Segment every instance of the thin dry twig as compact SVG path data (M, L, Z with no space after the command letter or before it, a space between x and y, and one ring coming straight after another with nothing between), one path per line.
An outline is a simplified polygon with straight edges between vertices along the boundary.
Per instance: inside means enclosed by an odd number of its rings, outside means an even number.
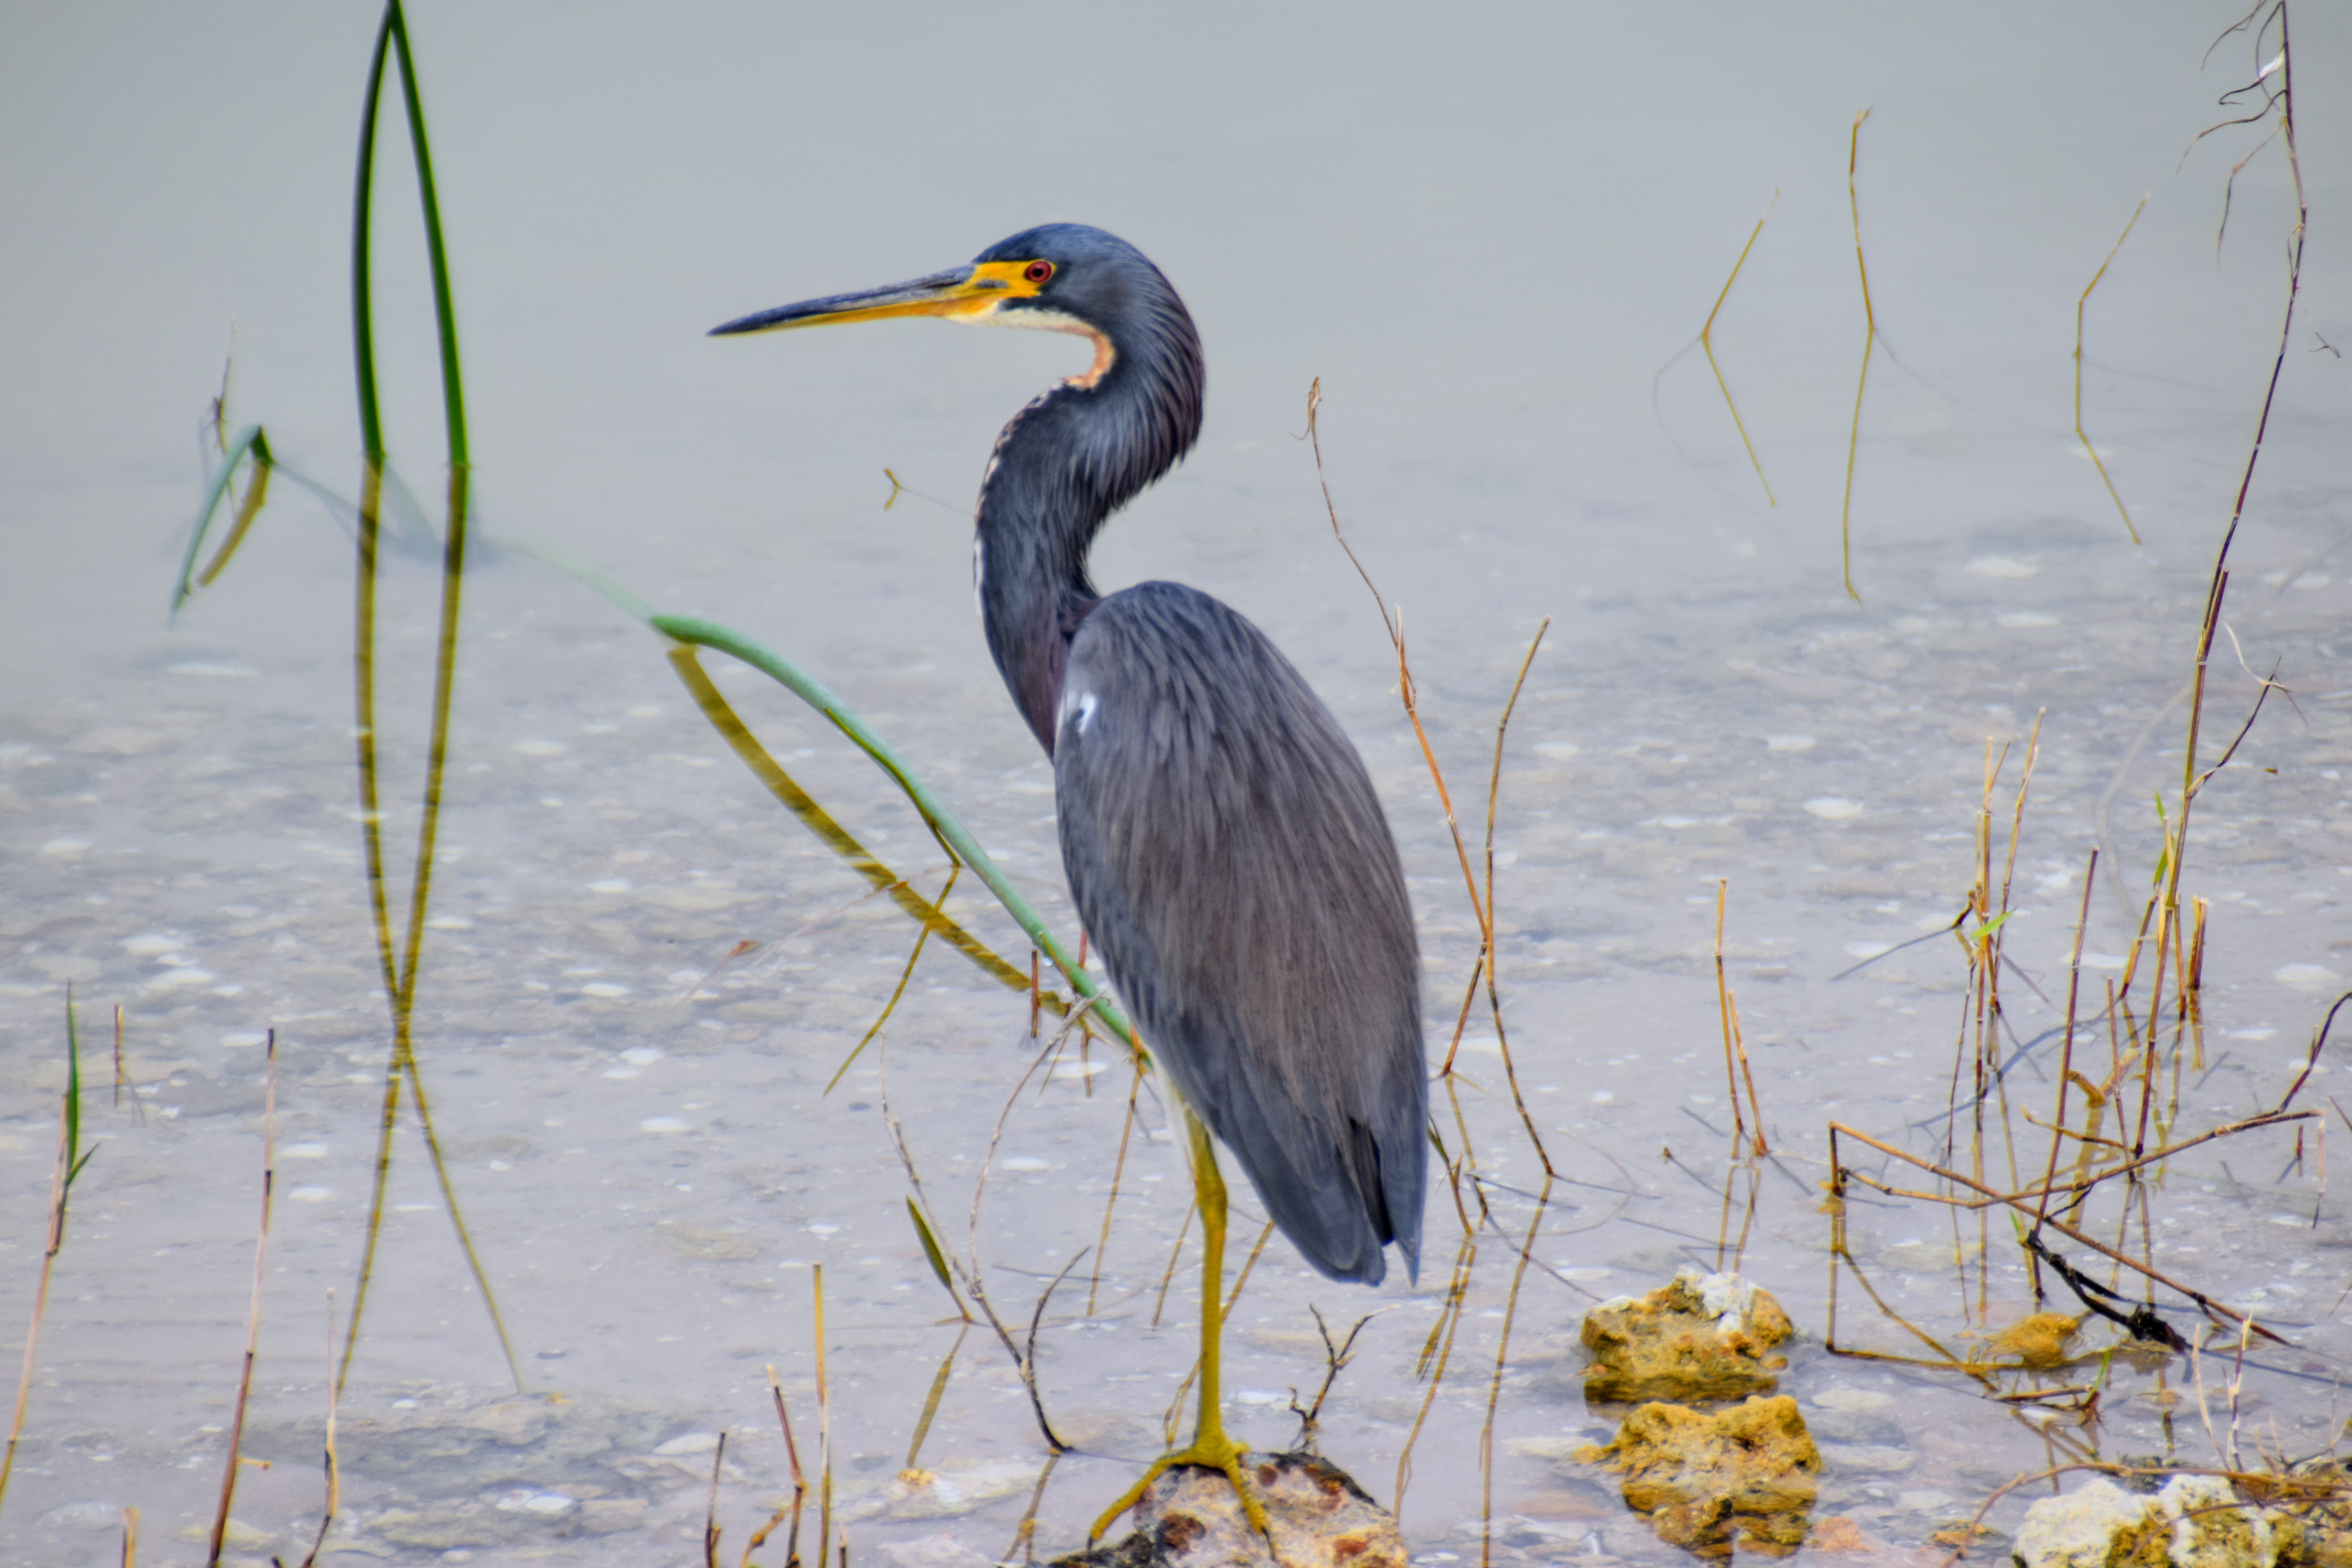
M1170 1258L1156 1298L1151 1327L1156 1330L1160 1323L1166 1300L1181 1258L1182 1251L1192 1221L1198 1215L1198 1205L1196 1197L1188 1209L1171 1250Z
M703 1557L705 1568L719 1568L718 1551L721 1531L717 1520L717 1504L725 1449L729 1434L723 1427L718 1434L709 1489L703 1538Z
M1062 1456L1061 1450L1048 1453L1017 1529L1013 1545L1021 1550L1024 1563L1033 1563L1035 1560L1034 1539L1037 1517L1048 1482ZM1009 1549L997 1559L1000 1563L1009 1563L1013 1559L1013 1550Z
M2074 428L2085 454L2094 464L2135 545L2142 542L2099 453L2084 431L2083 422L2083 384L2084 322L2089 297L2098 286L2147 206L2149 198L2144 195L2114 246L2077 300L2076 331L2074 353Z
M1143 1064L1137 1059L1121 1129L1109 1192L1106 1201L1100 1234L1095 1249L1095 1263L1089 1282L1086 1310L1087 1318L1094 1317L1100 1282L1108 1249L1113 1215L1121 1188L1124 1168L1137 1116L1139 1100L1144 1079ZM1034 1020L1033 1013L1033 1038Z
M1321 397L1319 376L1311 384L1307 399L1307 436L1312 446L1318 480L1334 536L1371 594L1398 661L1400 696L1433 781L1474 910L1481 923L1482 944L1491 949L1492 929L1486 923L1485 906L1444 776L1418 712L1417 690L1407 658L1402 608L1392 611L1346 538L1336 514L1320 452L1318 418Z
M2234 1325L2251 1321L2245 1316L2053 1216L2042 1215L2036 1219L2036 1226L2050 1228L2194 1302L2201 1310L2228 1319ZM1849 1136L1874 1150L1922 1170L1944 1181L1974 1190L1983 1197L2022 1213L2032 1212L2025 1197L1996 1193L1964 1175L1884 1142L1834 1121L1829 1124L1833 1136ZM1843 1182L1849 1178L1894 1195L1935 1202L1956 1201L1941 1195L1898 1190L1860 1171L1846 1167L1837 1161L1832 1144L1832 1187L1841 1194ZM2287 1342L2258 1327L2255 1331L2282 1343ZM2317 1115L2314 1112L2289 1113L2295 1120Z
M1474 1233L1465 1228L1439 1317L1416 1366L1415 1376L1427 1378L1429 1386L1398 1458L1391 1514L1401 1521L1413 1451L1439 1390L1460 1323L1476 1250Z
M1864 350L1860 368L1850 437L1841 521L1844 589L1849 598L1859 605L1861 596L1853 584L1851 560L1851 506L1861 420L1871 356L1879 341L1859 222L1857 175L1860 131L1873 110L1866 107L1856 115L1851 132L1848 176L1849 198L1866 329Z
M1698 340L1751 463L1770 506L1778 504L1712 348L1712 332L1716 321L1780 196L1777 188L1764 216L1759 217L1708 314Z
M777 1523L789 1516L786 1568L798 1568L800 1562L798 1544L806 1484L783 1394L773 1364L764 1368L784 1443L793 1486L792 1500L786 1509L780 1509L750 1540L743 1554L741 1568L750 1568L751 1555L766 1541Z
M1744 1051L1736 1051L1730 993L1727 983L1724 948L1724 931L1728 878L1718 878L1713 958L1727 1079L1727 1096L1735 1121L1731 1152L1735 1160L1748 1134L1739 1099L1738 1069L1746 1065ZM1763 1146L1760 1121L1755 1138L1758 1153L1768 1152Z
M1489 1012L1514 1108L1548 1179L1558 1174L1518 1080L1498 989L1498 955L1494 943L1496 866L1494 842L1502 765L1508 728L1534 660L1550 624L1550 616L1545 616L1530 641L1496 726L1485 831L1486 902L1480 916L1486 937L1482 958ZM1447 1056L1449 1068L1460 1041L1458 1035Z
M241 1445L260 1331L274 1183L274 1143L277 1068L274 1027L266 1035L266 1076L261 1195L246 1343L237 1391L227 1436L226 1464L216 1513L209 1539L207 1565L217 1565L224 1550L241 1459Z
M4 1495L25 1426L37 1359L37 1348L55 1260L64 1243L72 1149L73 1111L69 1102L61 1107L58 1145L47 1215L47 1237L30 1321L26 1332L22 1372L5 1456L0 1456L0 1497Z
M1527 1268L1548 1206L1551 1182L1549 1176L1533 1207L1528 1226L1506 1299L1478 1444L1482 1492L1481 1539L1481 1568L1490 1568L1492 1556L1494 1465L1494 1435L1513 1327Z
M112 1041L113 1103L119 1109L126 1088L130 1089L135 1119L140 1125L145 1124L143 1104L139 1096L137 1084L128 1072L124 1058L125 1016L123 1006L117 1003L112 1009Z
M819 1529L816 1559L820 1568L827 1563L830 1553L832 1526L833 1469L830 1434L830 1400L824 1303L822 1264L812 1264L815 1387L819 1415L818 1457Z
M1339 1373L1351 1362L1357 1339L1378 1313L1368 1314L1357 1321L1343 1340L1335 1342L1328 1323L1318 1309L1311 1304L1309 1308L1324 1346L1326 1363L1325 1373L1311 1403L1303 1408L1298 1403L1296 1388L1291 1391L1290 1410L1302 1423L1294 1447L1310 1455L1319 1452L1317 1438L1320 1412Z
M340 1510L340 1468L337 1445L340 1386L332 1375L336 1363L337 1317L331 1288L327 1297L327 1335L328 1405L322 1460L324 1471L324 1500L320 1526L299 1568L314 1568L320 1550Z
M949 1270L981 1312L1014 1364L1030 1398L1034 1415L1049 1447L1057 1451L1067 1447L1052 1427L1036 1383L1034 1361L1024 1352L989 1297L980 1259L979 1226L988 1180L1006 1122L1030 1079L1080 1026L1100 998L1099 994L1074 1005L1055 1036L1036 1052L1009 1094L993 1126L974 1189L967 1226L967 1253L962 1257L942 1249L934 1263ZM929 1252L935 1244L937 1226L928 1219L929 1195L901 1124L886 1108L886 1124L915 1194L908 1205Z

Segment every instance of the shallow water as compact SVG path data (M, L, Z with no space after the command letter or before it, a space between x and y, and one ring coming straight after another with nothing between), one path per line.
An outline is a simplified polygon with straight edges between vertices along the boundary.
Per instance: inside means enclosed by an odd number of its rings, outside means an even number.
M516 1397L411 1124L403 1123L366 1326L341 1413L347 1550L391 1561L690 1562L698 1557L713 1434L730 1432L719 1518L731 1557L785 1483L761 1367L773 1363L814 1453L810 1263L824 1266L837 1510L856 1549L917 1568L1009 1552L1045 1452L993 1337L965 1341L921 1459L950 1490L891 1501L907 1443L954 1327L906 1219L884 1108L906 1127L952 1244L1030 1047L1026 1004L949 954L926 957L883 1040L835 1090L824 1085L888 993L912 930L768 798L696 714L655 637L517 544L591 562L665 611L709 616L776 646L854 704L919 765L1050 918L1066 926L1048 774L1010 710L971 614L964 519L1000 422L1078 350L929 324L713 343L708 326L789 299L919 274L1051 216L1126 234L1168 269L1201 321L1213 378L1202 447L1097 552L1105 584L1167 575L1209 589L1264 624L1318 685L1370 763L1402 841L1443 1039L1477 948L1459 873L1369 598L1329 536L1301 428L1319 375L1325 453L1351 541L1403 608L1433 742L1475 818L1494 721L1541 616L1554 617L1511 728L1496 821L1500 971L1515 1058L1565 1184L1533 1251L1496 1416L1490 1551L1540 1561L1668 1555L1562 1443L1607 1434L1573 1392L1574 1331L1587 1300L1658 1284L1742 1231L1710 960L1717 878L1728 879L1729 972L1777 1158L1759 1167L1741 1263L1802 1331L1783 1385L1827 1446L1822 1513L1905 1548L2053 1460L2055 1439L1962 1375L1832 1355L1824 1125L1832 1117L1924 1153L1938 1150L1966 972L1948 941L1858 961L1949 921L1968 887L1986 739L2019 742L2038 715L2009 952L2062 1005L2084 854L2102 849L2084 984L2116 974L2176 786L2195 626L2274 347L2288 213L2275 150L2242 174L2217 260L2230 133L2180 153L2247 69L2235 42L2197 61L2233 13L1979 8L1932 29L1822 8L1498 15L786 16L621 8L414 18L457 272L484 543L466 581L465 647L415 1040L454 1179L529 1391ZM80 9L24 23L0 68L0 1314L28 1313L61 1087L69 982L88 1044L122 1007L136 1088L120 1109L100 1074L1 1527L11 1561L78 1563L111 1549L115 1510L135 1504L152 1558L209 1524L242 1344L258 1196L263 1030L279 1038L278 1195L254 1408L236 1510L247 1556L299 1552L316 1522L331 1319L349 1310L390 1037L369 928L352 766L349 537L334 512L284 485L227 575L166 628L162 611L202 475L197 429L231 351L230 423L263 421L279 455L321 484L356 487L343 253L352 138L372 17L255 6L208 16ZM2313 223L2295 339L2233 557L2207 732L2233 733L2264 670L2294 694L2269 710L2199 803L2184 889L2210 900L2205 1069L2183 1079L2184 1131L2274 1104L2352 965L2342 105L2298 106ZM2325 1447L2345 1364L2343 1203L2271 1131L2176 1162L2152 1202L2161 1266L2294 1342L2251 1361L2237 1398L2249 1447ZM1044 1398L1081 1451L1055 1468L1037 1512L1038 1550L1059 1551L1152 1452L1189 1357L1190 1267L1153 1327L1160 1277L1190 1195L1149 1091L1097 1289L1090 1257L1059 1289L1038 1336ZM1321 1370L1310 1304L1339 1325L1379 1310L1325 1411L1323 1448L1385 1500L1426 1384L1414 1379L1460 1227L1433 1192L1426 1268L1376 1291L1308 1275L1278 1238L1253 1274L1228 1347L1229 1419L1245 1442L1285 1445ZM981 1227L984 1279L1009 1318L1099 1232L1129 1089L1125 1068L1031 1081L1006 1119ZM1490 1231L1402 1507L1416 1554L1481 1550L1479 1435L1510 1282L1510 1248ZM935 886L937 852L889 786L827 724L714 656L720 685L815 795L899 869ZM380 253L393 443L406 485L439 489L429 320L411 192L389 145ZM389 554L383 638L389 846L404 868L420 777L438 559L429 544ZM1857 1194L1848 1237L1885 1300L1952 1346L1983 1326L1942 1211ZM2186 1363L2117 1362L2100 1420L2067 1436L2106 1455L2210 1457ZM1840 591L1843 461L1863 331L1843 180L1854 112L1870 105L1860 195L1883 357L1872 372L1854 487L1857 606ZM2074 300L2144 190L2147 212L2089 307L2085 415L2146 543L2127 538L2070 431ZM1462 1089L1497 1220L1517 1232L1538 1167L1500 1094ZM1773 193L1780 194L1715 337L1778 503L1768 507L1692 338ZM2344 80L2352 39L2340 16L2300 12L2298 79ZM1840 1347L1918 1354L1917 1342L1841 1284ZM2017 1252L1997 1231L1990 1319L2029 1310ZM968 883L951 906L1018 962L1024 943ZM2011 1024L2032 1038L2059 1016L2011 980ZM1491 1024L1473 1026L1463 1063L1499 1091ZM2046 1052L2012 1078L2049 1114ZM740 940L769 945L688 995Z

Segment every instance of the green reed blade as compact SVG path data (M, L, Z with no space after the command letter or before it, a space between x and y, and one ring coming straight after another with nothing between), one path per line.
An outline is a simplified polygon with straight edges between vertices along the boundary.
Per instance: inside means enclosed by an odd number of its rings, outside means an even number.
M495 541L500 549L526 555L578 581L641 624L649 625L656 613L652 607L628 589L560 548L501 531Z
M941 1362L931 1384L923 1408L913 1431L904 1468L908 1472L918 1472L921 1448L929 1435L949 1382L955 1361L971 1326L968 1322L961 1328L957 1338Z
M524 1385L518 1359L496 1297L464 1217L445 1154L436 1131L416 1061L412 1052L407 1058L406 1071L410 1092L427 1149L430 1163L463 1255L482 1299L517 1392L522 1392Z
M394 1135L404 1078L397 1057L388 1064L379 1119L375 1155L372 1170L371 1197L353 1296L333 1385L334 1396L341 1396L354 1361L373 1274L373 1266L386 1209Z
M501 544L570 575L636 620L688 646L672 648L671 663L704 716L767 788L835 853L929 931L933 931L1001 984L1026 989L1031 980L919 894L850 835L782 767L729 705L692 654L697 643L736 655L735 645L756 649L759 646L709 623L659 616L635 594L558 548L537 541L501 536ZM1002 889L998 879L983 878L1028 933L1039 929L1024 900ZM824 711L824 700L840 704L823 686L793 671L807 689L772 670L765 670ZM970 862L926 810L926 825L953 861ZM1040 1005L1058 1017L1066 1016L1071 1003L1048 989L1039 994ZM876 756L898 782L911 776L894 757ZM668 619L698 631L697 636L677 639L662 622ZM763 649L761 655L785 670L793 668ZM825 694L824 700L809 697L810 690ZM701 631L723 639L711 642ZM843 727L855 742L858 733Z
M460 363L451 289L426 130L411 46L399 0L387 0L386 26L399 44L399 65L433 284L449 462L461 469L470 462L464 416Z
M670 661L707 721L776 798L836 855L927 931L939 935L999 983L1014 989L1027 988L1030 976L1016 969L914 889L838 824L777 762L738 716L702 668L693 647L682 645L672 647ZM1057 994L1047 993L1040 1002L1058 1017L1067 1015L1068 1004Z
M64 1112L66 1144L66 1173L60 1195L61 1204L73 1181L96 1148L84 1152L80 1149L81 1087L77 1014L69 987L66 1013L68 1056L68 1069ZM62 1229L63 1215L61 1207L58 1224Z
M207 587L220 575L247 536L266 502L274 465L270 460L265 444L257 437L252 477L230 530L214 558L197 576L196 586Z
M68 1065L64 1116L68 1166L69 1170L78 1154L79 1143L80 1084L77 1013L69 987L66 1004L66 1016Z
M381 1226L401 1079L405 1076L437 1184L518 1390L524 1381L490 1285L466 1224L433 1124L413 1043L412 1026L447 758L467 533L469 463L453 298L413 50L399 0L388 0L373 50L363 106L355 185L352 272L355 369L365 463L358 524L354 653L356 723L362 830L377 948L394 1032L369 1222L337 1386L347 1377L356 1346ZM431 725L404 939L395 952L383 847L375 715L374 637L378 551L386 453L374 367L371 265L373 164L385 68L395 46L433 282L449 473Z
M935 1276L961 1312L968 1313L951 1281L944 1253L921 1211L910 1197L906 1200L907 1207L927 1259Z
M838 696L802 670L758 643L719 625L690 616L654 616L648 624L675 641L716 648L770 676L825 716L891 777L931 827L962 860L971 866L999 901L1083 998L1097 999L1095 1012L1130 1048L1142 1049L1126 1020L993 862L973 837L904 763Z
M259 496L265 492L267 474L274 463L261 426L247 426L227 447L194 522L175 582L170 613L173 616L195 590L195 564L212 521L227 493L239 461L250 454L255 469L254 488L229 537L202 579L207 584L217 574L244 535L259 506Z
M397 8L388 5L373 47L363 100L354 185L352 254L352 309L354 341L354 372L363 454L372 472L380 472L386 458L373 357L371 228L373 199L373 163L383 80ZM362 502L362 526L373 525L373 508Z

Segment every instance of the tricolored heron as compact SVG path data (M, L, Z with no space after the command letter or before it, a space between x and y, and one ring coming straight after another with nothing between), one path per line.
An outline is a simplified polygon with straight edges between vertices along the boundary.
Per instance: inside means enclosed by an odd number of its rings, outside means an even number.
M1192 1445L1164 1458L1093 1528L1096 1538L1171 1463L1224 1470L1261 1532L1265 1521L1222 1425L1219 1375L1225 1193L1203 1122L1239 1161L1273 1219L1314 1267L1334 1279L1379 1283L1391 1240L1416 1278L1425 1176L1426 1087L1414 926L1394 842L1364 765L1330 712L1255 625L1203 592L1160 581L1099 595L1087 573L1091 541L1111 513L1172 467L1194 443L1202 420L1205 373L1195 325L1172 285L1139 250L1099 228L1055 223L1014 235L964 265L899 285L793 304L717 327L715 336L915 315L1075 333L1092 342L1092 364L1036 397L1003 429L982 477L976 513L975 578L987 643L1015 702L1054 763L1060 845L1074 902L1133 1022L1182 1099L1205 1237L1200 1410Z

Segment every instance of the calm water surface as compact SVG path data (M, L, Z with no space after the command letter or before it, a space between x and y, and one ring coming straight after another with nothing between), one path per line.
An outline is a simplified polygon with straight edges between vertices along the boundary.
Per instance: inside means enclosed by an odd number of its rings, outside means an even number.
M1986 741L2017 742L2046 714L2018 852L2011 1022L2032 1038L2056 1018L2083 862L2096 844L2085 984L2116 974L2178 783L2187 670L2211 555L2275 348L2289 213L2276 149L2242 175L2218 258L2222 184L2245 134L2181 153L2252 67L2232 9L1984 6L1929 22L1811 6L1629 14L701 8L682 19L587 4L415 16L467 347L481 543L466 584L464 648L415 1037L448 1166L525 1373L517 1397L410 1123L341 1424L346 1520L331 1544L386 1562L696 1560L715 1433L730 1557L785 1483L761 1368L812 1435L811 1264L827 1291L837 1510L856 1548L913 1568L1018 1551L1045 1450L1000 1346L965 1341L920 1461L944 1479L910 1503L889 1485L956 1333L907 1220L885 1126L903 1126L960 1246L974 1176L1029 1058L1026 1003L949 954L925 959L884 1037L828 1097L824 1083L871 1021L912 936L767 795L698 718L655 637L520 547L547 545L609 574L664 611L704 615L770 642L894 739L1032 894L1067 926L1048 775L988 664L970 604L968 500L999 424L1083 351L931 323L716 344L701 333L747 310L936 269L1044 219L1097 223L1141 245L1198 317L1213 365L1198 450L1117 523L1097 556L1105 584L1168 576L1225 597L1265 626L1349 724L1390 804L1422 918L1433 1038L1448 1032L1476 950L1470 908L1369 596L1329 538L1302 427L1319 375L1332 489L1358 552L1403 610L1430 733L1466 815L1482 809L1492 724L1538 621L1553 617L1509 737L1496 821L1498 961L1520 1081L1565 1181L1512 1320L1491 1483L1494 1552L1515 1561L1665 1554L1591 1474L1555 1460L1612 1426L1572 1394L1575 1329L1589 1300L1718 1263L1728 1112L1711 963L1715 894L1776 1159L1758 1169L1741 1268L1781 1297L1802 1331L1784 1386L1830 1447L1821 1509L1906 1548L2053 1461L2058 1441L1958 1373L1846 1359L1822 1350L1829 1276L1820 1184L1832 1116L1927 1154L1939 1149L1965 971L1948 940L1861 960L1950 921L1969 884ZM388 1048L356 822L345 520L282 481L258 532L173 627L163 616L204 473L202 425L227 360L229 416L332 492L357 489L343 267L367 8L19 9L0 66L0 1314L29 1313L61 1084L66 985L88 1041L122 1007L134 1094L90 1102L98 1153L76 1189L0 1555L83 1563L114 1550L102 1532L139 1507L151 1561L195 1552L216 1495L251 1276L265 1030L279 1038L278 1205L235 1556L298 1555L315 1525L331 1327L349 1309ZM2313 218L2301 312L2235 566L2208 730L2231 731L2274 663L2295 701L2269 710L2201 802L2184 885L2210 902L2204 1069L2184 1077L2184 1129L2273 1105L2352 959L2351 33L2340 12L2297 13L2305 171ZM1036 1516L1038 1550L1065 1550L1157 1444L1190 1354L1191 1262L1153 1323L1189 1194L1158 1101L1143 1098L1098 1285L1091 1256L1053 1300L1037 1338L1048 1407L1082 1449L1055 1468ZM2154 1195L2158 1260L2288 1337L2249 1368L2240 1417L2267 1450L2326 1447L2346 1363L2344 1203L2292 1163L2291 1138L2218 1144L2176 1163ZM1309 1311L1377 1315L1330 1400L1325 1450L1386 1500L1459 1226L1433 1194L1429 1268L1375 1291L1305 1271L1285 1242L1267 1247L1228 1352L1229 1421L1254 1444L1285 1446L1322 1365ZM389 137L380 251L386 377L400 479L383 591L388 840L404 889L429 684L443 454L413 192ZM1045 1279L1098 1238L1129 1074L1099 1052L1030 1082L1004 1121L979 1230L989 1289L1025 1321ZM1441 1563L1479 1550L1477 1441L1510 1283L1508 1247L1486 1235L1402 1514L1417 1555ZM827 724L745 671L720 683L806 785L887 859L935 887L937 854L908 809ZM1984 1332L1941 1210L1873 1201L1850 1224L1859 1263L1890 1305L1950 1346ZM2210 1457L2185 1366L2116 1363L2097 1424L2065 1438L2105 1455ZM1521 1229L1536 1165L1487 1021L1471 1028L1465 1110L1498 1221ZM1843 180L1853 116L1865 105L1860 196L1879 316L1853 491L1857 605L1839 588L1838 513L1862 324ZM2149 207L2090 306L2084 412L2145 542L2135 549L2070 429L2075 300L2145 192ZM1777 498L1768 506L1693 339L1757 216L1772 216L1717 328L1715 343ZM1847 1287L1839 1343L1910 1355L1918 1344ZM2031 1309L1996 1230L1991 1327ZM1012 923L966 890L951 905L1019 963ZM2026 1061L2017 1094L2047 1116L2055 1064ZM2345 1058L2334 1045L2302 1104L2324 1106ZM688 995L739 941L767 945Z

